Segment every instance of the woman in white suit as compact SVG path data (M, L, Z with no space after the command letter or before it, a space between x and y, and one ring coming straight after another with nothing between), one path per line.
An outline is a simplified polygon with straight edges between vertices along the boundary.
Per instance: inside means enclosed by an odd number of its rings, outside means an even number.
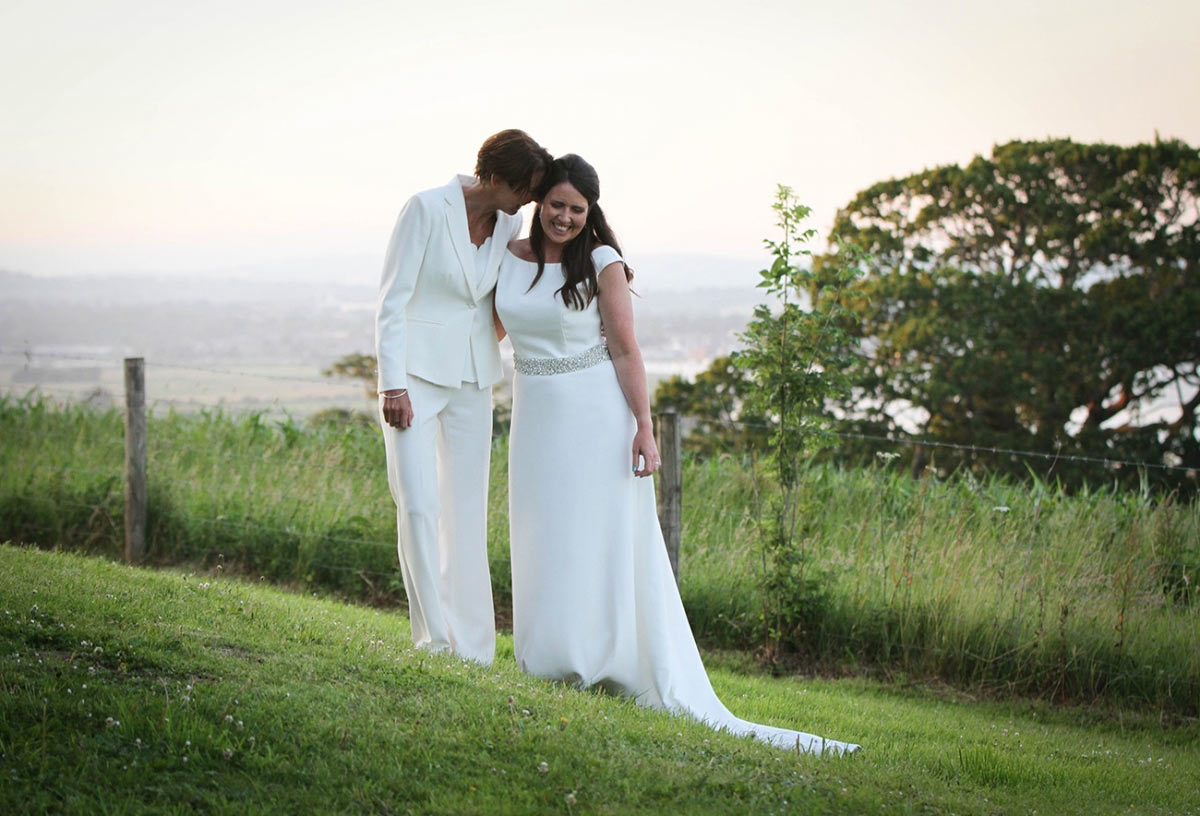
M446 650L488 665L494 657L494 618L486 544L486 514L491 432L491 387L502 373L492 318L493 291L506 245L521 231L520 207L529 202L552 157L522 130L506 130L489 137L479 150L474 176L457 175L447 185L412 196L400 212L386 253L377 314L376 333L380 402L390 488L397 507L398 553L408 601L414 644L434 650Z

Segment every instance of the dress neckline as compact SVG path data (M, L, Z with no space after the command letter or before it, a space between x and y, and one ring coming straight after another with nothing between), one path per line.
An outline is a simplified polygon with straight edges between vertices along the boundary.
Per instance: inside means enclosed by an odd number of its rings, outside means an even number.
M514 253L510 248L506 247L505 251L512 257L520 262L534 266L538 265L537 264L536 260L532 261L522 258ZM561 262L546 262L544 266L561 266Z

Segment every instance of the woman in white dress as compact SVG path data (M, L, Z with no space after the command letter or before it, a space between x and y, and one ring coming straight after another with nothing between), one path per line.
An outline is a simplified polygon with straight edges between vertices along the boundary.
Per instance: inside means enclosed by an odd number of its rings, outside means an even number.
M712 726L785 748L817 753L854 751L858 746L786 729L754 724L735 717L716 697L702 663L669 564L658 519L652 478L661 463L653 434L645 369L634 334L629 271L598 203L599 185L595 169L575 154L556 159L543 184L528 239L512 241L501 265L495 298L498 334L508 333L514 348L515 372L509 466L514 650L520 668L534 675L633 696L639 704L688 715Z

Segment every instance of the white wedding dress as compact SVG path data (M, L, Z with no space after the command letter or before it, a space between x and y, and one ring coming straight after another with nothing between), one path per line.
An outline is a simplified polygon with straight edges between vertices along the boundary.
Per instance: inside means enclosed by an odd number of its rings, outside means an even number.
M735 717L718 699L707 677L670 568L658 519L652 478L635 478L630 453L636 425L603 342L597 299L584 310L567 309L555 292L564 284L560 264L548 264L534 289L528 290L538 267L507 252L501 265L494 304L514 347L515 373L509 460L510 526L515 654L520 668L534 675L586 687L598 685L650 707L685 714L716 728L788 749L817 753L845 753L859 746L786 729L754 724ZM613 248L600 246L592 254L597 272L620 257Z

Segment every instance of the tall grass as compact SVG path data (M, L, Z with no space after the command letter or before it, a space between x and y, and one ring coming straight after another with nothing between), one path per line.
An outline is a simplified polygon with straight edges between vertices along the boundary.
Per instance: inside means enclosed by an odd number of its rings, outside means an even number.
M880 671L900 676L937 677L963 687L1078 701L1110 699L1144 703L1181 716L1200 713L1200 622L1195 581L1200 568L1200 505L1110 489L1069 495L1044 482L1028 486L966 478L913 480L884 466L858 470L813 465L804 473L802 501L807 509L801 547L819 590L790 602L795 614L782 637L793 649L791 666ZM210 413L151 417L149 428L149 558L235 572L378 604L400 604L404 595L395 556L394 508L386 486L380 432L367 422L309 427ZM27 400L0 399L0 537L119 557L122 550L123 435L121 415ZM763 562L753 537L754 479L745 461L728 456L685 462L681 591L698 638L713 645L752 649L764 639L762 597ZM511 598L507 527L506 442L501 438L493 449L488 551L496 597L502 611Z
M970 478L917 481L884 467L856 470L814 465L804 474L802 500L807 512L801 546L821 588L783 634L799 659L831 665L866 664L895 672L937 676L960 685L1035 694L1075 701L1111 697L1138 701L1194 716L1200 704L1200 611L1195 583L1200 570L1200 505L1137 493L1101 490L1070 495L1042 482L1029 486ZM762 575L752 536L753 480L745 465L729 458L689 463L685 486L685 554L681 568L691 616L706 637L733 645L752 632L764 600L755 578Z

